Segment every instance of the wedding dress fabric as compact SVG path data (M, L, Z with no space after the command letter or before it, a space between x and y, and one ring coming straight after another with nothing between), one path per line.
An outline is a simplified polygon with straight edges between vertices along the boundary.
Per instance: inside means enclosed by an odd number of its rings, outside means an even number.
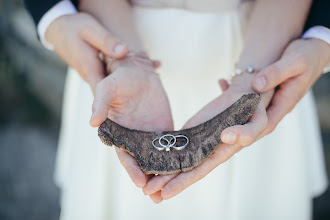
M63 110L63 116L57 161L56 180L62 191L61 204L61 220L104 220L161 219L254 220L302 220L311 218L312 197L320 194L327 186L319 129L312 95L310 91L287 116L283 119L274 132L233 156L230 160L220 165L203 179L191 186L175 197L156 205L135 186L120 163L113 148L102 144L97 135L97 129L89 126L93 97L90 89L86 83L82 81L74 70L70 69L67 78ZM218 85L218 78L228 78L243 46L245 28L252 2L242 2L231 0L189 0L183 1L137 0L133 2L136 26L151 58L162 60L162 66L159 71L162 82L169 97L176 129L180 129L184 123L206 104L222 93Z

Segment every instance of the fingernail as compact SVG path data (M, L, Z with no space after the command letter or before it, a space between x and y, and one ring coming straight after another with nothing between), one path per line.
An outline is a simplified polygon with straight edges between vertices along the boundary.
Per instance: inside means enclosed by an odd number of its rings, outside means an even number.
M255 81L255 88L258 90L263 90L266 86L267 85L265 77L261 76L258 76Z
M114 50L113 50L115 55L119 55L123 53L123 52L126 47L126 45L122 43L117 43L114 48Z
M237 137L237 134L234 132L227 132L224 134L223 141L223 142L228 143L234 143Z

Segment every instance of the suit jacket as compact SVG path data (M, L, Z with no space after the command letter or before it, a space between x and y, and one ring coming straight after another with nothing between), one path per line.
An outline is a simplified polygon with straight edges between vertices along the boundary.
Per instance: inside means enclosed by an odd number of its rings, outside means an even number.
M314 0L305 26L305 30L311 27L319 25L324 26L328 28L330 28L330 0Z
M25 5L30 14L31 14L34 21L36 25L37 25L44 14L60 1L61 0L24 0ZM78 8L78 6L79 0L71 0L76 7Z
M320 25L330 28L330 0L314 0L305 26L305 30L313 26ZM24 0L26 7L32 16L35 23L37 25L43 15L56 4L61 0ZM80 0L71 0L74 4L77 8Z

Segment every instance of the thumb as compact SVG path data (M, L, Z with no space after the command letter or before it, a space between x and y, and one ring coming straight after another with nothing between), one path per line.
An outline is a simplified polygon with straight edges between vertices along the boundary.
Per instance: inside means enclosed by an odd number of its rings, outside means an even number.
M98 55L98 51L96 49L85 43L81 47L80 53L78 55L76 65L72 66L77 69L80 74L80 75L90 86L95 96L95 92L96 86L105 76L105 72L103 62L99 59Z
M92 116L90 120L90 125L93 127L97 127L99 126L107 119L110 106L114 96L114 89L111 85L111 84L106 81L101 81L96 87L95 92L95 96L93 104L93 109L92 107L93 112Z
M105 29L102 25L95 20L92 20L92 24L90 25L81 32L82 36L83 39L91 45L96 48L107 56L111 57L112 58L120 58L124 57L128 53L128 49L127 45L122 42Z
M223 92L227 90L229 87L229 82L228 84L227 80L223 79L220 79L218 82L220 87Z
M292 59L292 56L283 56L280 60L269 66L260 71L254 78L252 82L252 86L254 90L261 93L265 92L276 87L281 84L285 81L290 78L298 75L302 73L303 71L303 66L296 60L298 59Z

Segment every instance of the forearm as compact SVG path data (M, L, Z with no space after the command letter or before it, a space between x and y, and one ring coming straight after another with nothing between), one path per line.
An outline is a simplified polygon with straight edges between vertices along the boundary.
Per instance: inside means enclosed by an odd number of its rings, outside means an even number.
M140 40L137 32L135 26L132 13L132 9L128 1L124 0L80 0L79 10L90 14L99 20L108 30L119 38L128 45L129 51L144 51L142 43Z
M246 36L245 46L238 61L237 66L240 68L244 68L251 66L260 69L265 67L279 59L284 50L288 44L290 42L301 34L308 12L310 6L311 0L257 0L251 15Z

